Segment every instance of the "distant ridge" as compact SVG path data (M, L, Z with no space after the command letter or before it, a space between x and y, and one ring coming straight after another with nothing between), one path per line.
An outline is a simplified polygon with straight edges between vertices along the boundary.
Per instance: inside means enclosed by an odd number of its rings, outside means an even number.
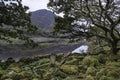
M42 10L39 10L32 12L31 18L32 24L36 26L41 29L49 31L50 29L50 32L53 28L53 26L55 21L54 17L56 16L50 11L45 9L40 9Z

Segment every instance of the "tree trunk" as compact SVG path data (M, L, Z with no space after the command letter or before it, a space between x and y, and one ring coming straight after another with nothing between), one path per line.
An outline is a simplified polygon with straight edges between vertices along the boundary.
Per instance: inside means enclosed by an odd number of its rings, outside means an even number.
M53 52L50 56L50 63L51 67L54 67L55 66L56 56Z
M116 44L115 42L111 44L111 50L112 54L113 54L117 55L118 51L117 46L117 42Z

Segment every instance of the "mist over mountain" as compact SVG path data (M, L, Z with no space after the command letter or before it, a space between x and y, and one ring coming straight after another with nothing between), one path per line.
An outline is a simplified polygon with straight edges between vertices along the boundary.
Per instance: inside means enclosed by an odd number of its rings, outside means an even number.
M53 28L54 22L55 24L55 18L54 20L55 15L50 11L45 9L40 9L42 10L39 10L32 12L31 18L32 24L36 26L41 29L49 31L51 31Z

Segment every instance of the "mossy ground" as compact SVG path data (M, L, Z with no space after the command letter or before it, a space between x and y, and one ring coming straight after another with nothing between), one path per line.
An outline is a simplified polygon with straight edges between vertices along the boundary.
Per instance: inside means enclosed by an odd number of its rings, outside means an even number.
M103 54L94 55L72 54L68 55L70 56L65 57L66 55L67 54L63 54L59 53L61 54L56 54L56 59L55 66L51 66L50 63L50 55L41 56L37 56L32 58L22 58L17 62L16 62L10 58L5 62L0 62L0 80L120 80L120 55L116 55L111 58L111 55ZM61 63L64 58L65 58L66 58L64 63L61 64Z

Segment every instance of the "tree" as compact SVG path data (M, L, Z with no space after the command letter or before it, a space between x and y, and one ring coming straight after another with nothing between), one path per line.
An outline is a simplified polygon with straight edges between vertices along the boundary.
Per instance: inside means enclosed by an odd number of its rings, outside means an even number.
M10 38L18 38L25 41L25 42L29 43L33 42L28 36L27 34L30 33L32 33L36 31L37 29L34 25L33 27L31 23L30 16L31 14L26 12L29 8L27 6L23 6L21 2L21 0L14 0L11 2L10 2L7 0L1 0L0 5L0 40L2 40L6 41L11 42ZM8 4L6 3L9 2Z
M87 39L92 37L96 37L98 41L99 40L104 41L105 44L110 47L111 53L116 54L117 54L120 49L118 46L120 41L120 5L120 1L118 0L49 0L48 7L55 13L60 14L58 13L62 13L65 15L62 17L57 17L56 19L56 23L55 28L54 28L56 32L65 33L69 34L68 37L73 38L79 40L84 38Z

